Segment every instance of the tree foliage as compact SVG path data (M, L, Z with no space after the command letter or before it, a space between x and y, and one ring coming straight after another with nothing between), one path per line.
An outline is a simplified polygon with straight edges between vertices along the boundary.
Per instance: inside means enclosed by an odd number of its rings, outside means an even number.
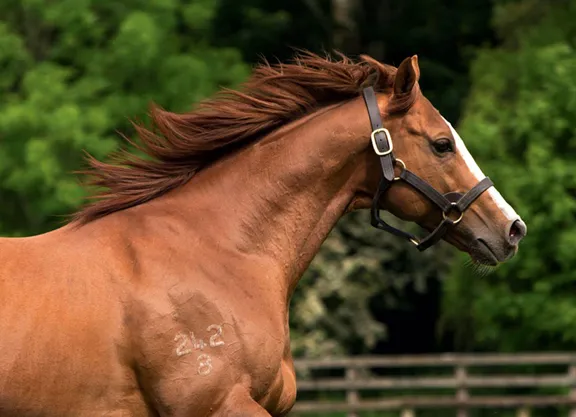
M573 283L576 264L576 73L576 1L543 2L524 0L500 2L496 7L494 23L503 40L502 47L482 50L472 67L473 87L460 130L476 158L528 224L528 235L514 260L482 278L472 275L470 270L456 266L451 279L446 281L444 324L456 332L463 348L521 350L572 348L576 342L576 330L573 325L576 318L576 288Z
M446 273L449 265L449 247L445 245L437 246L423 253L418 252L411 244L370 226L368 212L356 212L346 216L330 235L297 288L293 304L291 320L294 353L315 356L330 354L367 353L373 350L380 340L387 340L389 313L393 311L409 311L415 308L407 297L407 293L425 294L437 278ZM414 231L414 227L390 219L391 224Z
M1 0L0 8L0 198L3 203L0 209L0 232L4 235L20 235L42 232L59 225L63 219L59 215L70 213L81 201L84 194L71 172L81 167L81 151L85 150L97 157L103 157L118 146L117 130L130 133L128 119L144 115L151 100L172 110L184 110L219 87L232 85L243 79L248 71L237 49L212 46L208 41L216 7L211 0L182 1L178 0L133 0L120 2L112 0L65 0L49 3L36 0Z

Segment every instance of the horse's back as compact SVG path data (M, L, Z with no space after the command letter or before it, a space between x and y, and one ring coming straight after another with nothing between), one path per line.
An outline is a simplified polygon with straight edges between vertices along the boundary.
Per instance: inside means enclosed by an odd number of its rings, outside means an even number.
M64 232L56 231L48 234L27 238L0 238L0 415L101 415L118 411L143 407L131 370L125 364L128 360L129 342L123 328L121 295L101 263L95 261L94 254L67 240Z

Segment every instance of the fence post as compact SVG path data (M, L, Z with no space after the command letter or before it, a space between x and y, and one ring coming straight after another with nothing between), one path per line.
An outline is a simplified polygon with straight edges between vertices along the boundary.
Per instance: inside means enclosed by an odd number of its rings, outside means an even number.
M527 407L522 407L518 409L517 413L517 417L530 417L531 413L530 414L530 409Z
M356 405L359 401L359 397L358 392L355 388L346 390L346 400L348 405ZM346 368L346 374L345 376L347 381L353 386L357 378L357 370L355 367ZM347 417L359 417L357 412L354 410L348 412Z
M456 400L462 404L458 408L457 417L468 417L468 410L464 403L468 400L469 396L466 385L467 371L465 365L457 365L455 374L457 385Z
M576 364L570 363L568 375L569 386L570 390L569 397L573 402L570 407L570 412L569 417L576 417Z
M401 413L401 417L415 417L415 414L413 410L411 409L403 409Z

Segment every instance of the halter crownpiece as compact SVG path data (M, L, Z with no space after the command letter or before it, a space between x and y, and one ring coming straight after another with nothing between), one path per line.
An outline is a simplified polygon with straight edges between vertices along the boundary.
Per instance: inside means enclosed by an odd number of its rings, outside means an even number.
M456 225L462 220L464 213L477 198L485 191L494 185L487 176L466 193L452 192L443 195L425 181L407 169L403 161L394 157L393 150L393 143L390 133L383 125L375 93L373 87L368 87L363 90L363 95L367 108L372 129L371 142L375 152L379 157L383 175L373 201L371 209L371 225L377 228L408 240L414 244L422 252L442 239L450 227ZM443 219L433 231L424 238L420 240L413 234L400 230L388 224L380 218L379 200L395 181L402 181L412 186L441 209ZM396 177L394 168L397 163L403 171ZM458 213L458 219L452 220L449 216L453 212Z

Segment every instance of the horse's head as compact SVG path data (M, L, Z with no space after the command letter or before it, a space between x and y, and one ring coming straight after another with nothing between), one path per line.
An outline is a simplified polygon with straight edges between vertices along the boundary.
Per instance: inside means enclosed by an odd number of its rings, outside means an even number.
M480 170L456 131L421 93L418 86L419 70L417 58L413 57L402 62L395 75L392 93L377 101L370 89L363 94L369 111L373 130L372 138L374 150L378 155L371 164L375 177L384 177L380 187L381 192L373 207L373 224L411 240L418 245L421 241L390 227L379 218L377 209L384 208L401 219L415 222L427 230L436 234L422 245L421 249L442 238L462 250L467 252L479 263L493 265L509 259L516 253L519 241L526 235L526 225ZM409 100L410 104L401 111L393 111L394 107ZM379 119L382 114L384 129L379 129ZM394 150L388 153L391 144Z

